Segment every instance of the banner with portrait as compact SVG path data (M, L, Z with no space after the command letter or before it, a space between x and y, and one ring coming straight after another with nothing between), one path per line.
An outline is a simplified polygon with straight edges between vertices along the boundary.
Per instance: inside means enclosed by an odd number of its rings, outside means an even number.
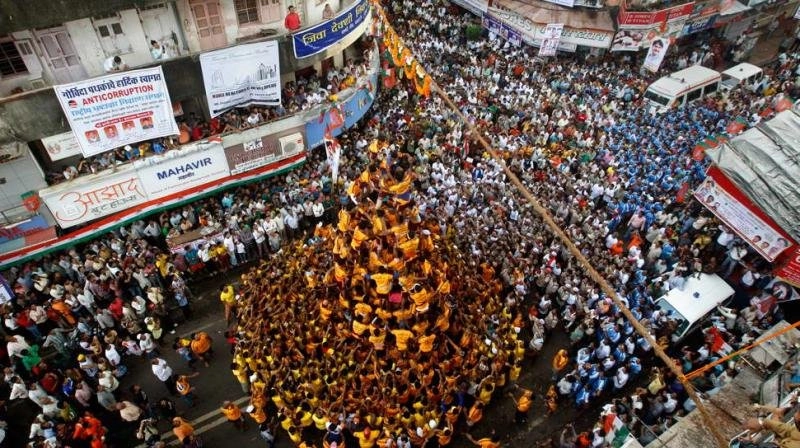
M654 73L658 71L668 49L670 44L669 38L662 37L658 37L651 40L649 49L642 67Z
M542 39L538 55L541 56L555 56L557 51L564 28L564 24L547 24L544 30Z
M161 67L158 67L114 73L91 79L68 84L54 86L55 93L84 156L88 157L126 145L179 133L173 114L172 105Z
M200 60L203 79L210 116L215 117L235 107L242 107L253 104L272 106L280 105L281 95L279 52L278 41L273 40L240 45L200 54Z
M357 28L369 16L370 4L368 0L359 0L333 18L301 31L292 36L295 58L300 59L305 58L324 51L340 41Z
M58 134L53 136L42 138L42 143L51 161L57 161L82 154L80 145L72 132L65 132L67 133Z
M790 239L781 232L776 225L772 225L760 217L758 213L745 203L746 198L718 168L710 167L705 180L694 192L694 197L730 228L763 257L769 261L774 261L780 254L793 245Z

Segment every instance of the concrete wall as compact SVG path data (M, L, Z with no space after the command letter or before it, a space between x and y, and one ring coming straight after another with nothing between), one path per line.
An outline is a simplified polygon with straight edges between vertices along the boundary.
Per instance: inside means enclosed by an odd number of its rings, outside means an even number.
M23 156L5 163L0 164L0 178L4 178L5 182L0 189L0 210L5 210L16 207L22 204L21 195L32 190L36 191L48 187L43 178L42 173L29 151Z
M164 3L165 0L32 0L0 0L0 29L5 33L37 28L47 28L59 25L65 22L77 20L81 18L107 14L142 6Z
M72 40L74 46L84 68L90 77L98 76L104 73L103 64L107 57L102 47L96 31L89 17L81 19L64 23L64 25Z

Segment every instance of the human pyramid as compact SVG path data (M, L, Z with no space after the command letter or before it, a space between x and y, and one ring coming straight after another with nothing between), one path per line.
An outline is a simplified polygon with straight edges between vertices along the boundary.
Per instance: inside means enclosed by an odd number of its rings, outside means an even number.
M283 255L266 260L243 276L238 332L243 336L235 352L234 362L252 372L251 404L256 412L276 412L281 425L295 444L304 446L303 429L313 426L325 431L324 446L344 446L343 429L345 425L363 446L387 446L388 439L420 446L434 436L442 447L448 443L462 413L469 427L479 421L493 391L518 378L525 351L518 334L523 324L521 314L513 317L498 297L502 286L489 265L468 264L436 219L421 219L413 194L412 158L407 154L391 151L386 143L375 141L370 146L371 164L347 189L354 206L340 211L337 225L318 225L307 244L300 242L284 248ZM464 398L471 385L478 400L469 404Z

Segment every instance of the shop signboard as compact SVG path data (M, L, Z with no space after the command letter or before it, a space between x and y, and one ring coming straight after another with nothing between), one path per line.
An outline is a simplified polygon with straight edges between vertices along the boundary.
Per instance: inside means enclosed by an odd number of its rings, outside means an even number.
M184 145L179 151L170 151L162 155L153 156L135 161L134 165L144 191L150 200L157 199L214 181L229 175L228 165L222 145L220 141L204 141L189 145Z
M292 145L293 151L290 153L285 150L280 143L281 137L297 133L302 134L304 127L296 127L283 130L281 132L263 136L256 136L241 143L226 147L224 150L230 174L234 175L261 167L281 159L291 156L304 149L303 146Z
M40 191L40 196L42 200L53 215L57 223L64 229L115 213L147 201L147 196L134 169L129 165L115 172L105 171L99 174L84 176Z
M156 67L108 74L103 76L73 83L55 86L54 90L79 146L84 156L88 157L126 145L165 136L175 135L179 133L173 114L173 110L161 66Z

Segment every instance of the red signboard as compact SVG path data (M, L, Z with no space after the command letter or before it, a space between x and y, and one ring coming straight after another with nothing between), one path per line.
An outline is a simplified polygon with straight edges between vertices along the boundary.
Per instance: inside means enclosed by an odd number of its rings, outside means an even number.
M677 6L657 11L644 12L642 11L626 11L623 1L618 17L618 23L620 27L629 26L646 26L661 23L666 23L689 17L692 13L694 9L694 2L692 2Z
M783 265L774 271L775 276L797 287L800 287L800 246L795 246L787 260Z

